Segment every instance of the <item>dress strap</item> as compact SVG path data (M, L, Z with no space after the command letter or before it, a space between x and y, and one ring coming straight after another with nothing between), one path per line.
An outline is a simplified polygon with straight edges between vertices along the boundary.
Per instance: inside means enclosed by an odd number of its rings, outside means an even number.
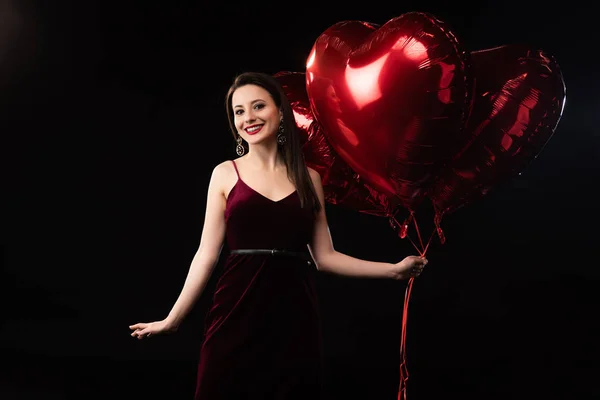
M236 163L235 162L234 160L231 160L234 166L236 173L238 177L238 179L240 178Z

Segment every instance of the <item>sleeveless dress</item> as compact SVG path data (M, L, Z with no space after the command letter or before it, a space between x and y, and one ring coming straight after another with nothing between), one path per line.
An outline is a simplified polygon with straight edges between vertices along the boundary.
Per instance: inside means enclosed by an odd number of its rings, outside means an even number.
M195 400L289 399L320 400L322 395L322 345L320 320L315 287L313 279L314 265L297 257L259 254L228 254L212 300L212 306L207 314L198 370ZM307 253L307 245L312 235L314 219L310 210L301 208L297 191L277 201L271 200L252 189L241 180L236 165L233 161L238 178L226 201L226 241L229 249L282 249Z

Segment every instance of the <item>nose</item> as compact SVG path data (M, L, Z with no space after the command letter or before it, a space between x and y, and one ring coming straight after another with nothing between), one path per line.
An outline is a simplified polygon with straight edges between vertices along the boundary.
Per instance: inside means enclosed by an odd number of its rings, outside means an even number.
M250 111L245 114L245 122L248 123L253 122L255 119L255 117L251 111Z

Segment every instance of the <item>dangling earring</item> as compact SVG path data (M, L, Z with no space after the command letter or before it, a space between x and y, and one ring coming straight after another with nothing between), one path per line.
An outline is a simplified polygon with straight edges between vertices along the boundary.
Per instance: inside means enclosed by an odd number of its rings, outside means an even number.
M283 123L281 120L279 127L279 132L277 136L277 143L280 145L284 145L286 142L286 137L284 134L284 130Z
M237 144L236 148L236 152L238 156L241 156L245 153L245 149L242 144L242 140L241 136L238 135L237 139L236 140Z

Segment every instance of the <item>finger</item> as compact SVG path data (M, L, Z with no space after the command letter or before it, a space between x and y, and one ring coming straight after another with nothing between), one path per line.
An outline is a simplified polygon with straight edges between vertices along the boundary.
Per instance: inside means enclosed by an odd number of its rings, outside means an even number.
M414 277L418 277L421 273L424 267L423 265L418 265L417 263L410 271L410 276Z
M147 331L142 330L140 331L139 331L137 335L138 339L142 339L147 335Z
M146 335L148 331L151 328L147 325L149 324L144 324L147 326L143 328L141 327L137 327L139 328L135 330L134 333L137 336L142 335Z
M133 330L141 329L146 328L144 327L148 324L142 323L137 323L133 325L130 325L129 328Z

